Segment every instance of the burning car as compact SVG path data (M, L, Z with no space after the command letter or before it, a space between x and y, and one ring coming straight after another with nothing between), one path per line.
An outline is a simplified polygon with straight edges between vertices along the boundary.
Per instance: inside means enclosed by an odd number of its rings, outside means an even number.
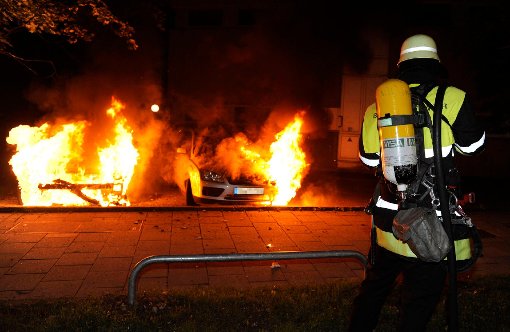
M303 121L303 112L295 114L294 119L281 131L267 140L260 140L254 143L241 133L219 140L215 140L208 136L201 135L196 139L192 133L190 139L186 140L187 144L178 149L177 157L175 163L175 176L176 182L185 194L187 206L205 202L228 203L252 203L282 206L286 205L294 198L303 178L308 170L305 154L300 145L302 138L300 132Z
M232 176L225 168L213 163L204 163L204 159L207 159L211 155L206 151L210 149L211 144L197 144L193 137L187 147L182 147L177 150L176 165L176 176L179 186L185 195L186 205L191 206L201 203L251 204L270 205L275 193L275 185L266 180L254 175L249 175L243 174L236 177ZM212 142L209 138L203 138L199 141L205 141Z
M140 155L133 142L133 132L122 112L125 106L118 99L112 98L112 105L103 114L104 138L95 142L90 142L90 133L99 131L99 127L86 120L73 121L51 124L47 122L39 126L21 125L11 129L6 141L17 148L9 162L18 181L20 203L26 206L75 206L86 205L109 206L130 205L127 195L127 190Z

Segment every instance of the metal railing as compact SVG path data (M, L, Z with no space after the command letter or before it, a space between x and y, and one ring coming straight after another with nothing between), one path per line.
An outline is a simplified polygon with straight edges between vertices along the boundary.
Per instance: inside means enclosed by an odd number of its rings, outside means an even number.
M359 260L365 268L367 264L367 259L360 251L339 250L335 251L320 251L298 252L281 252L259 253L231 254L217 254L195 255L159 255L146 257L137 263L131 271L128 280L128 301L129 305L135 305L137 282L139 273L146 267L152 264L163 263L180 263L203 262L221 262L244 261L278 260L299 259L334 258L354 258Z

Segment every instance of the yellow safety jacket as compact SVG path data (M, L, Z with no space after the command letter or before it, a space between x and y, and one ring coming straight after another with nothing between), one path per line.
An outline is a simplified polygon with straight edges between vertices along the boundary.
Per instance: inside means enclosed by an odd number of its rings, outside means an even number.
M466 96L465 92L457 88L449 86L446 90L444 98L442 112L447 121L442 121L441 145L442 145L442 157L452 157L454 150L465 155L473 155L484 149L485 142L485 134L483 130L479 129L470 106L465 100ZM391 231L391 225L398 208L395 197L384 191L376 199L373 217L374 226L378 245L397 254L408 257L416 257L407 244L397 239ZM367 108L364 116L359 145L360 149L359 154L360 159L366 166L377 167L380 163L380 142L377 121L376 103ZM463 238L454 240L457 260L463 260L471 258L470 238ZM432 136L429 128L423 127L425 158L433 158L433 149ZM427 94L426 98L433 106L439 87L435 87ZM433 120L433 110L429 110L430 119ZM409 87L418 86L413 84Z
M472 114L467 110L464 112L460 112L468 107L464 104L465 96L465 92L457 88L449 86L446 90L443 103L443 114L449 123L442 121L442 151L443 157L448 156L452 151L453 146L457 152L466 155L471 155L476 153L482 149L485 143L485 133L480 130L470 130L471 122L475 121ZM379 135L377 125L377 116L375 103L368 107L365 113L363 121L362 132L360 138L360 152L359 156L362 162L368 166L374 167L379 164L380 146ZM429 128L423 128L425 151L425 157L429 158L433 156L432 136ZM434 104L437 91L437 87L435 87L427 94L426 98L430 103ZM433 120L433 111L429 110L430 119ZM415 84L410 84L411 87L418 86ZM459 127L459 132L453 132Z

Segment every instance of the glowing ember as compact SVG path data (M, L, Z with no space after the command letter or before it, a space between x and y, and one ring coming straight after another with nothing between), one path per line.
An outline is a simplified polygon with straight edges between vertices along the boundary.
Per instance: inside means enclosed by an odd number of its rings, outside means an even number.
M97 147L97 157L100 165L90 165L84 156L84 145L86 129L92 129L90 123L81 121L55 126L46 123L38 127L23 125L11 129L7 138L7 144L16 145L16 152L9 162L18 181L23 205L30 206L73 205L86 205L90 203L103 206L116 205L129 205L126 194L139 154L133 143L132 133L126 119L121 112L124 107L121 103L113 98L111 107L106 112L114 121L113 140L104 142L102 147ZM88 172L89 168L94 168L94 172Z

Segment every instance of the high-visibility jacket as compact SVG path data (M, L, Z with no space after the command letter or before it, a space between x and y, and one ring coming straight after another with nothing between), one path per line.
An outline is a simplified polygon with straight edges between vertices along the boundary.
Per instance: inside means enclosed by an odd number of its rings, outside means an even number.
M449 86L446 90L443 103L443 113L450 125L443 121L442 124L442 150L443 158L453 153L452 146L458 152L464 155L474 155L483 149L485 142L485 132L480 129L474 117L474 114L466 98L465 92L457 88ZM380 159L380 145L377 124L376 104L374 103L367 108L364 116L360 143L359 156L362 162L368 166L375 167L379 165ZM429 128L425 127L423 131L424 133L425 157L433 157L433 147L431 134ZM434 104L437 91L437 87L434 87L426 96L428 101ZM430 117L433 121L433 111L429 110ZM417 86L417 84L411 84L410 87Z
M485 132L480 128L475 119L474 113L464 91L449 85L445 92L442 111L448 122L442 121L442 143L442 156L447 159L452 159L455 151L464 155L474 155L482 151L485 146ZM380 193L376 199L373 211L373 219L376 229L377 245L403 256L416 257L407 244L399 240L393 235L391 227L398 208L395 186L381 177L380 182ZM365 113L359 143L359 157L363 164L370 167L376 167L380 165L380 142L377 121L376 103L368 107ZM469 259L471 255L469 239L465 238L455 239L455 247L457 260ZM425 157L429 158L433 157L433 147L430 129L426 127L423 129ZM433 106L438 88L435 87L427 94L426 98ZM433 111L429 110L430 117L433 121ZM411 88L419 84L410 84Z

